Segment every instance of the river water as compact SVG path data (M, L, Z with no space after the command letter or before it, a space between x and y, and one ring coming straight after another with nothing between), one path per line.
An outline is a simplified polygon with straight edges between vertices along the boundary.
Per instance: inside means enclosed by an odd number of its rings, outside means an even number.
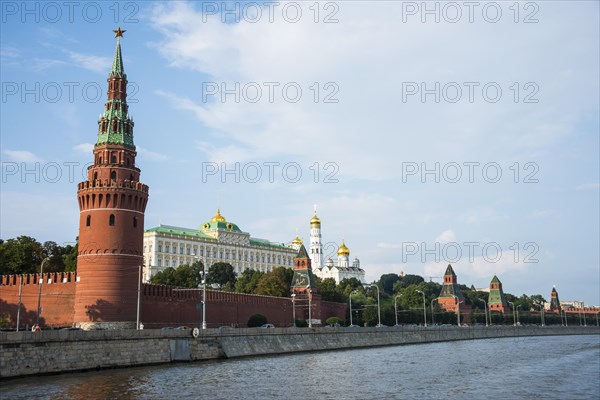
M298 354L217 361L186 363L17 379L0 383L0 399L268 399L458 399L600 399L600 336L567 336L490 339Z

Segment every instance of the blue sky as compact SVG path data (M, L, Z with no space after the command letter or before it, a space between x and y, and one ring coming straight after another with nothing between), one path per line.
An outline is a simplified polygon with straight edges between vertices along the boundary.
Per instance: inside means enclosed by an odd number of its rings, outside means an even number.
M255 3L227 3L240 17L238 23L221 8L221 2L139 2L107 3L77 2L72 10L58 1L59 10L40 3L3 2L1 33L2 114L0 119L2 151L1 239L29 234L41 241L73 242L77 236L78 216L76 185L89 161L106 92L106 80L115 46L112 30L119 26L127 30L122 45L125 69L130 82L129 101L143 182L151 186L145 228L161 224L197 228L220 208L224 216L254 236L289 243L297 232L307 242L314 203L323 222L323 239L331 253L344 238L353 256L359 257L369 280L389 272L416 273L437 279L451 261L462 283L484 288L496 272L508 292L545 295L556 285L562 300L582 300L589 304L600 304L599 216L599 11L597 2L521 2L478 3L473 10L429 1L428 7L439 15L425 13L420 2L355 2L281 3L258 11Z

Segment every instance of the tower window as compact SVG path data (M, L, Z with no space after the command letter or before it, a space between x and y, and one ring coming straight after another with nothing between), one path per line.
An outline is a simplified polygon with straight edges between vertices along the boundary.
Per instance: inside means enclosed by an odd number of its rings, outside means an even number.
M117 162L117 157L114 155L112 155L111 159L111 163L114 164L118 163Z
M115 224L115 218L114 214L111 214L109 217L109 224L110 226L114 226Z
M136 228L138 223L138 221L137 217L133 217L133 227Z
M89 227L91 223L91 217L89 214L86 218L86 226L88 226Z
M130 160L131 159L127 158L126 163L127 166L131 165L130 164Z
M111 171L111 172L110 176L111 180L116 180L116 171Z
M93 176L93 180L97 180L98 179L97 176L97 172L94 172Z

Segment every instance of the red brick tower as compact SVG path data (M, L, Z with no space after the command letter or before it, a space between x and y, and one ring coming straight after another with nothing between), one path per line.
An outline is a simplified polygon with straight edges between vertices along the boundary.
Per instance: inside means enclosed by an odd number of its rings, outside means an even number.
M554 286L551 293L550 310L550 311L556 313L560 314L561 312L561 307L559 298L555 287Z
M441 292L438 298L438 303L443 310L449 311L456 312L457 308L457 302L462 301L461 308L465 308L464 298L459 287L457 283L457 277L452 268L450 264L449 264L446 271L444 275L444 280Z
M321 297L317 291L315 279L311 267L311 260L304 246L302 244L294 261L294 274L292 280L291 288L295 298L295 305L297 319L303 319L309 322L309 326L316 324L321 324L321 312L320 303ZM309 316L309 304L311 311Z
M503 290L501 281L500 281L495 274L490 283L490 290L488 298L488 305L490 311L498 311L504 314L508 313L510 310L507 303Z
M148 197L148 186L139 182L140 172L135 163L136 151L133 141L133 122L129 116L126 95L127 76L124 71L121 53L120 39L124 31L119 28L116 32L117 44L111 71L108 78L108 97L103 114L98 121L98 135L94 150L94 164L88 168L88 180L78 184L78 200L80 209L79 250L77 264L78 281L76 289L74 323L85 328L96 326L108 328L134 328L136 319L138 276L139 266L143 264L143 239L144 213Z

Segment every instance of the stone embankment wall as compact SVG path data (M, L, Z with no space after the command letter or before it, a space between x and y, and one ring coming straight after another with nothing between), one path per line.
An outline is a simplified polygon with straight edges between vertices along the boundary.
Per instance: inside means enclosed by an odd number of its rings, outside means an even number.
M215 329L204 332L197 338L192 338L190 330L134 330L11 332L0 332L0 378L110 368L223 358L231 358L272 354L357 348L446 341L508 337L559 335L600 335L600 329L596 327L531 327L493 326L460 328L456 327L402 328L337 328Z

